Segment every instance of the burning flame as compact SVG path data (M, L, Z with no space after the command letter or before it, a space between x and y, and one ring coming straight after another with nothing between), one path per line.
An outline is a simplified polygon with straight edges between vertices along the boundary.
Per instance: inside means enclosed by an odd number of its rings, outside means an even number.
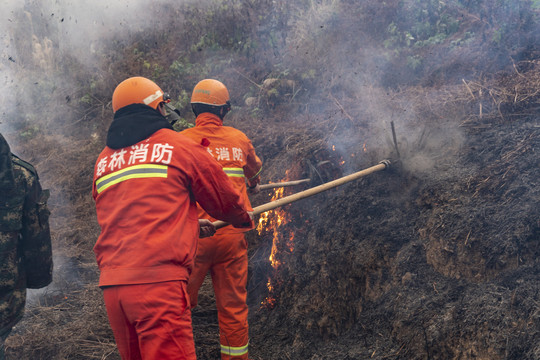
M286 242L282 241L283 237L283 234L280 227L290 221L290 214L286 212L283 208L278 208L261 214L256 229L259 235L261 235L266 232L272 232L272 246L269 258L270 263L276 274L281 263L278 258L279 252L283 244L291 253L294 249L294 233L291 231L289 238ZM274 307L276 303L276 299L273 295L275 288L274 283L280 283L279 279L274 279L270 275L267 283L268 295L261 304L270 308ZM271 197L271 201L274 201L284 196L284 187L274 189Z

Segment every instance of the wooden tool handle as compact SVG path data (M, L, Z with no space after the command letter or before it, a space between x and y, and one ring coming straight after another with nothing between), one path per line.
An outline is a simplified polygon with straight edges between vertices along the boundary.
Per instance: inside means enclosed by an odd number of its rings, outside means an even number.
M284 197L268 203L258 206L253 209L253 215L258 215L262 213L293 202L303 199L339 186L375 172L383 170L390 166L390 160L382 160L379 164L357 172L326 183L300 192L289 196ZM216 221L213 224L217 230L230 224L223 221Z
M273 183L259 185L259 189L262 190L283 187L298 185L304 183L310 182L312 180L310 179L302 179L300 180L289 181L285 182Z

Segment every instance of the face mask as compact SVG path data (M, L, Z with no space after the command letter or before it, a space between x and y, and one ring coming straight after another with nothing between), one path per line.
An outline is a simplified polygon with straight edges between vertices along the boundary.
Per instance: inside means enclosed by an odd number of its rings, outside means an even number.
M168 120L171 125L173 125L178 121L180 120L180 111L173 106L169 103L162 103L162 107L163 111L162 113L167 120Z
M164 102L160 103L159 106L159 110L162 115L168 120L172 127L179 119L180 121L180 111L170 104L171 98L169 94L165 93L164 95L163 93L163 98Z

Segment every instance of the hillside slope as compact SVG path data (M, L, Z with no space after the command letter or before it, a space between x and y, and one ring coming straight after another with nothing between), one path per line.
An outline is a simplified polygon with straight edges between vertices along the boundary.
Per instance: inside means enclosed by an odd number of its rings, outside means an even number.
M249 232L250 356L254 359L539 359L539 220L540 64L538 4L532 1L433 1L257 1L164 2L148 11L153 28L130 27L129 37L92 43L93 61L82 61L61 42L65 21L31 1L19 14L13 46L21 54L2 65L18 77L3 116L3 131L17 153L36 165L45 188L51 188L51 226L54 239L55 283L43 291L31 292L25 318L6 342L8 359L119 359L103 306L92 248L99 233L91 193L92 170L112 117L110 97L116 83L131 75L151 77L172 95L186 126L194 120L188 106L190 89L202 78L215 77L229 86L233 108L226 121L248 134L264 162L263 183L310 177L317 183L367 168L386 158L393 160L391 168L271 212L260 230ZM199 360L219 358L216 312L210 283L206 283L192 318ZM269 202L271 191L253 197L254 206ZM395 148L390 126L394 123L399 154ZM305 189L307 185L286 189L285 195ZM276 228L271 220L279 216L284 221ZM276 265L268 261L274 245Z

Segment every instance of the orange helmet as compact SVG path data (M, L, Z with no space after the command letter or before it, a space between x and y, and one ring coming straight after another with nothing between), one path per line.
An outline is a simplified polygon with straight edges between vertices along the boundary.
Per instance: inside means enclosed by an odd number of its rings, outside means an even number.
M191 104L202 104L216 106L221 106L230 105L229 98L229 93L227 89L224 84L219 81L212 79L204 79L197 84L194 89L192 95L191 100Z
M168 101L163 97L165 95L159 86L149 79L142 77L131 77L121 82L116 88L113 93L112 100L112 107L114 112L125 106L133 104L144 104L156 109L160 103Z

